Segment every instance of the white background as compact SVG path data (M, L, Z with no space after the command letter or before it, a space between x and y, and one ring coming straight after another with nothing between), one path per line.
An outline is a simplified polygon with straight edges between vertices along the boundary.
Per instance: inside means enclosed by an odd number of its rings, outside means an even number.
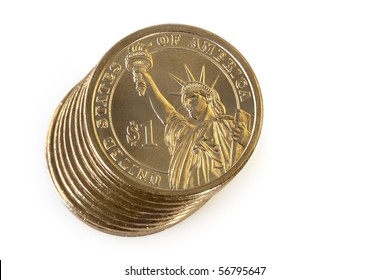
M0 223L0 255L3 279L166 279L162 277L129 277L123 272L130 266L205 268L218 270L218 266L268 266L263 277L230 277L213 275L203 279L390 279L390 191L390 31L390 10L385 1L179 1L110 1L2 1L0 5L1 50L0 55L1 132ZM67 91L87 74L109 48L126 35L145 27L164 23L178 23L198 26L217 34L233 44L249 61L256 74L263 92L265 114L261 139L251 159L239 175L222 191L194 215L176 226L158 234L137 238L116 237L96 231L82 223L68 211L55 192L47 170L45 158L45 136L54 110ZM172 277L167 279L186 279L186 277Z

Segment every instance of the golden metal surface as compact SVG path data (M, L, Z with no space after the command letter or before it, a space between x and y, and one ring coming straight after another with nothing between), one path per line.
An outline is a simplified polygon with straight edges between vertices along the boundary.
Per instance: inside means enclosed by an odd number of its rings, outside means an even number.
M55 126L54 133L57 137L57 141L53 141L58 157L54 158L58 168L59 177L62 184L61 191L70 197L65 198L69 207L84 221L95 227L104 231L114 232L120 235L143 235L159 231L179 221L197 209L197 204L204 204L205 200L200 200L199 203L187 206L182 206L174 212L150 207L146 210L136 205L130 201L121 201L113 192L106 195L101 191L103 185L99 182L92 182L88 173L81 173L74 167L84 168L76 162L78 157L74 154L67 153L67 151L74 151L78 148L67 146L66 142L70 143L66 136L72 139L71 129L72 111L78 99L76 95L81 91L75 91L66 101L62 107Z
M111 234L136 236L154 233L174 225L192 214L234 177L247 161L259 138L262 120L262 103L260 89L253 72L243 57L228 43L210 32L194 27L179 25L160 25L141 30L125 38L114 46L84 80L79 83L63 100L56 111L50 126L47 141L47 155L49 171L57 191L69 209L80 219L95 228Z

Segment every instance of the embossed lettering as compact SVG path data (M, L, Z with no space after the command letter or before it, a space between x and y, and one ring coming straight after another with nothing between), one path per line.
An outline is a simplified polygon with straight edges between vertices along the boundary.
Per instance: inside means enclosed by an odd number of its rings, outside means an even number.
M109 94L110 90L111 89L104 84L103 83L99 84L99 86L97 92L100 94Z
M101 106L96 106L95 109L95 114L96 116L100 116L104 114L107 114L107 109L105 108L101 108Z
M239 89L243 89L248 86L248 82L246 78L244 77L240 77L240 78L236 80L235 84L238 90Z
M169 37L165 35L164 35L157 37L157 44L161 46L166 46L169 42Z
M234 75L232 73L233 69L238 65L233 61L234 60L230 58L229 57L227 65L226 63L222 64L223 67L228 71L230 76L233 78L234 78Z
M161 178L161 176L157 175L153 175L153 173L150 177L149 184L153 185L154 186L160 186Z
M124 155L122 151L116 147L115 147L110 154L111 158L115 161L119 160L118 159L118 157L120 157L124 156Z
M148 171L145 170L141 168L140 169L136 177L136 178L144 181L147 182L147 179Z
M140 138L139 128L138 124L135 123L135 121L130 121L130 123L126 130L127 133L126 138L128 144L129 142L130 146L136 146L138 141Z
M148 124L141 124L141 127L145 128L144 129L145 143L142 144L142 147L154 147L158 145L154 143L152 120L151 121L150 119Z
M213 53L215 46L215 45L207 41L204 41L203 45L201 49L204 53L205 52L210 55Z
M154 147L158 145L154 143L153 128L152 119L147 122L139 125L134 121L130 121L129 126L127 126L126 131L126 139L127 143L131 146L136 146L138 145L138 141L142 138L143 142L141 145L142 148L147 147ZM140 129L143 128L143 130Z
M171 46L177 45L180 40L181 36L180 34L171 34L171 36L169 37L166 35L162 35L158 37L157 38L156 40L158 45L163 47L170 44Z
M171 45L177 45L180 40L181 36L180 34L172 34L171 37L172 41L171 39Z
M251 92L249 91L240 90L238 91L240 100L242 102L251 97Z
M112 139L114 138L108 137L103 140L103 144L106 150L108 150L113 147L117 145L116 144L114 140Z
M189 45L188 46L192 48L196 48L203 52L207 53L208 55L212 55L213 52L215 48L215 45L211 43L210 42L205 40L202 45L202 47L200 47L200 43L199 38L195 37L193 37L193 38Z
M192 48L196 48L199 49L199 38L195 37L193 37L193 38L188 46L188 47Z
M127 170L130 166L131 165L131 161L127 158L126 157L123 161L119 161L118 164L123 170Z
M102 81L99 85L97 91L100 94L109 94L111 89L111 88L108 86L113 84L116 78L116 75L113 74L119 74L122 68L122 67L119 63L115 62L114 62L109 66L109 70L113 72L112 73L108 72L105 72L101 80Z
M251 92L247 90L243 90L248 87L248 82L246 78L244 77L240 77L240 78L236 80L235 85L238 90L240 101L242 102L251 97Z
M112 85L116 77L114 74L110 73L106 73L108 72L104 73L103 78L102 76L102 81L107 82L111 85Z
M104 107L107 107L108 97L108 95L100 96L99 94L96 98L96 103L102 103Z
M133 164L131 168L130 168L128 172L129 174L134 176L137 169L140 169L138 168L140 167L135 164Z
M216 52L218 52L217 56L213 56L213 57L217 62L221 62L224 58L226 55L226 53L220 49L218 49L218 51Z
M107 119L103 118L98 120L97 119L96 124L97 128L99 128L103 129L108 128L109 124Z
M114 74L119 74L122 68L122 67L119 63L115 62L112 62L109 68Z

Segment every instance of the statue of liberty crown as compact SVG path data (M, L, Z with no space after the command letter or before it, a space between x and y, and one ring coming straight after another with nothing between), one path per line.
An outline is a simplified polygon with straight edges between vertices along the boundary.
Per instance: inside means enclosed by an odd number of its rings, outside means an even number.
M207 92L208 93L212 94L215 92L214 87L216 83L219 78L219 74L211 85L211 86L207 85L205 79L205 67L203 64L199 80L196 80L191 72L187 66L188 65L184 65L184 66L187 76L188 81L185 81L179 78L170 72L169 75L181 86L181 90L180 95L183 95L188 92L198 90L203 90Z

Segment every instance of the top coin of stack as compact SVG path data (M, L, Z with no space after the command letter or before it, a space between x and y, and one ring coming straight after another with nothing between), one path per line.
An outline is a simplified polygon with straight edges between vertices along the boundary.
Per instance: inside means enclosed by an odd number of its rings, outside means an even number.
M97 65L61 102L55 113L50 126L47 141L47 157L49 170L57 192L70 210L83 221L95 228L111 234L130 236L146 235L160 231L177 223L190 215L200 207L238 173L250 157L260 136L263 112L260 88L253 72L247 62L234 47L214 34L198 28L181 25L158 25L141 30L126 37L111 48Z

